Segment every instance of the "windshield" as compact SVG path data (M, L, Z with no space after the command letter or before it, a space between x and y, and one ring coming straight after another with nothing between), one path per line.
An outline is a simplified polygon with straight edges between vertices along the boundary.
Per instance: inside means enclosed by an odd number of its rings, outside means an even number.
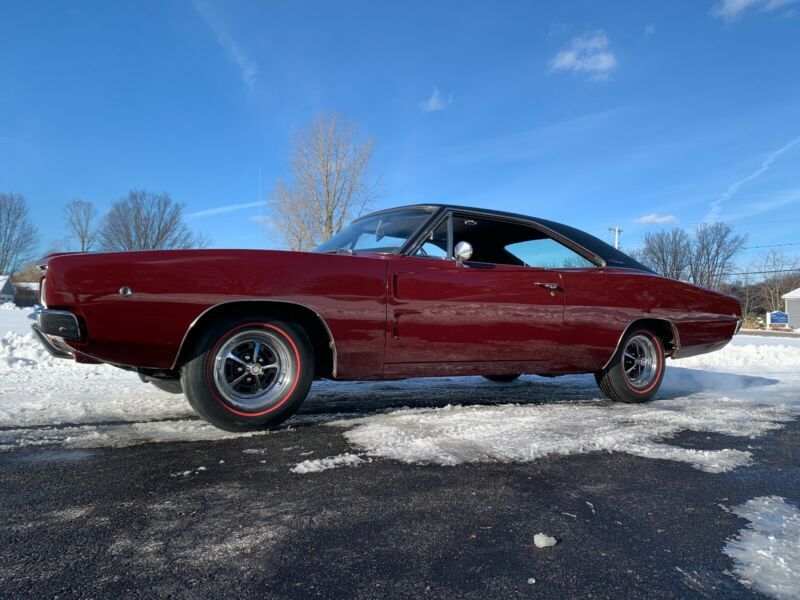
M398 253L409 240L425 223L431 215L431 211L420 209L407 210L368 216L355 221L314 250L319 253L345 251L352 252L359 251L381 253Z

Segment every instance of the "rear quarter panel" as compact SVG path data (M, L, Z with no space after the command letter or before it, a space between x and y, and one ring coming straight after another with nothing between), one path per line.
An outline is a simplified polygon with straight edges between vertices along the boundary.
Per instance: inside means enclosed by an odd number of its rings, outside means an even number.
M47 303L50 308L62 308L74 311L88 328L88 342L73 344L77 351L110 363L162 369L171 368L183 338L192 322L210 307L223 302L260 299L298 303L311 308L325 320L337 345L339 377L379 376L383 364L386 284L386 263L379 258L272 251L162 251L56 256L47 263ZM130 298L120 297L121 286L130 286L134 293Z
M562 273L565 297L565 314L563 331L557 359L553 365L554 371L561 372L595 371L603 367L612 356L621 337L632 322L644 318L665 319L676 325L680 347L675 356L686 356L715 349L724 345L733 336L741 310L737 301L733 298L688 284L629 269L566 269Z

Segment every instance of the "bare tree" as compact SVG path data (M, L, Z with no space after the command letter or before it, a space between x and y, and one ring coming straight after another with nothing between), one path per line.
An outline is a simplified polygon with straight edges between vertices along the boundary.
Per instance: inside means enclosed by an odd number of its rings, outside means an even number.
M97 211L93 204L84 200L76 199L65 206L65 220L70 237L77 241L80 252L89 252L96 241L97 237L97 230L94 224L95 219L97 215Z
M715 223L698 226L695 230L689 260L689 270L693 284L710 289L719 289L724 279L729 273L736 258L742 250L746 241L746 236L735 234L729 226L723 223Z
M678 280L685 280L689 274L690 240L688 234L682 229L675 228L671 230L645 234L643 247L636 253L639 260L662 276Z
M36 229L29 219L27 201L21 195L0 193L0 274L12 274L17 271L22 264L33 256L38 244Z
M183 219L183 205L173 201L168 194L157 194L141 190L132 190L127 197L115 202L104 218L98 236L100 246L105 250L165 249L203 247L208 244L207 240L189 230Z
M800 260L794 257L787 257L781 249L770 249L762 253L756 263L754 270L763 274L764 278L759 285L760 299L767 311L772 312L784 309L783 295L800 286Z
M294 250L310 250L336 233L351 219L364 211L376 195L378 182L370 176L370 162L373 151L373 140L362 139L356 125L334 114L318 116L309 127L294 134L290 156L292 175L291 183L278 182L270 198L271 217L276 223L279 233L288 247Z

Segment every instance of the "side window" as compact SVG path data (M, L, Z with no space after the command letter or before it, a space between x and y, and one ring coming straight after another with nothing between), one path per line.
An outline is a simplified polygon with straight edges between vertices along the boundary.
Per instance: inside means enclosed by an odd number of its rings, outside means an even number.
M569 268L586 268L595 266L593 263L565 246L549 238L544 237L540 238L514 243L505 246L505 251L519 260L526 266L533 267L554 269Z
M421 247L416 251L415 256L422 257L447 259L448 239L447 220L445 220L429 233Z

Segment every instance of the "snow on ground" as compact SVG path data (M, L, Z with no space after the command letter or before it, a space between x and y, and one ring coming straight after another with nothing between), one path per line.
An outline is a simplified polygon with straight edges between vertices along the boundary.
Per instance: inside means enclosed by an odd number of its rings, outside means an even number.
M355 466L367 462L362 458L356 454L348 453L338 455L321 459L311 459L303 461L289 470L294 473L303 474L322 471L345 466Z
M734 560L735 565L734 572L744 584L758 591L780 599L797 599L800 588L800 510L776 496L754 498L734 509L735 514L751 522L741 532L725 546L724 552Z
M781 427L783 423L800 417L800 342L760 344L760 339L740 337L726 348L715 353L671 362L682 368L668 370L660 400L640 405L612 404L597 397L575 402L531 405L505 404L490 406L447 406L443 408L413 408L331 423L348 429L343 434L353 446L368 456L394 459L409 463L430 463L450 466L478 462L527 462L551 455L565 455L601 451L624 452L638 456L686 462L707 472L723 472L751 463L751 453L735 449L701 450L683 448L669 444L669 438L684 430L717 433L742 437L755 437Z

